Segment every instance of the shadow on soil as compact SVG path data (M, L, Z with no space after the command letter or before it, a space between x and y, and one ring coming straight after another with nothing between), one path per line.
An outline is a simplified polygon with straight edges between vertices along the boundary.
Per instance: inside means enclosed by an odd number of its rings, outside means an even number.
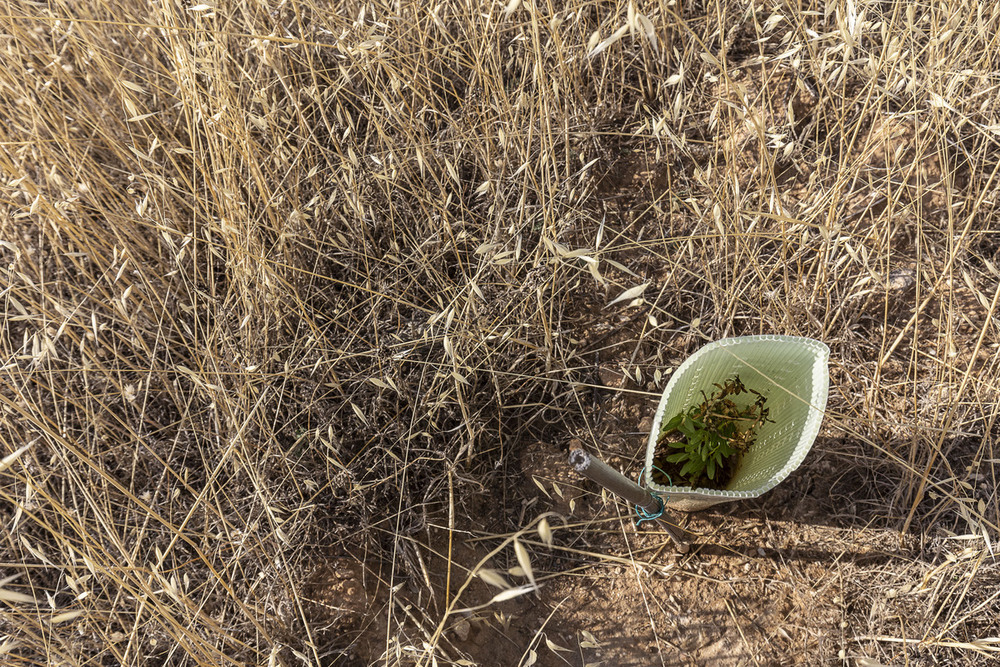
M901 467L872 465L872 458L860 456L861 446L838 438L819 438L802 465L783 482L759 498L746 501L723 504L690 514L674 512L674 517L680 525L690 530L691 552L705 556L733 557L739 559L768 559L778 562L849 562L859 565L874 565L899 559L920 558L913 537L927 534L932 525L961 531L961 524L956 510L924 493L924 498L917 504L907 530L903 531L916 489L908 487ZM950 456L941 465L965 469L975 452L974 442L957 441L946 444ZM885 538L876 548L867 539L863 548L853 551L845 541L853 532L880 530ZM818 541L832 529L843 538L831 544L803 545L802 530L808 527L819 529L815 536ZM734 537L725 527L735 525L756 526L757 530L734 544L722 536ZM784 548L784 529L800 537ZM948 470L936 470L932 477L946 474Z

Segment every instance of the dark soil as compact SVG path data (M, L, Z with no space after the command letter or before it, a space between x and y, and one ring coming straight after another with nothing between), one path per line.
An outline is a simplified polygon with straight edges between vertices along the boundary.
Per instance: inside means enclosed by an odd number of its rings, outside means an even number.
M667 439L662 439L654 456L654 468L652 472L652 479L658 484L666 486L689 486L680 473L684 462L672 462L666 461L666 456L679 450L666 447ZM693 488L703 488L721 490L726 489L739 467L742 456L741 451L724 459L724 465L721 471L717 471L717 479L711 480L703 473Z

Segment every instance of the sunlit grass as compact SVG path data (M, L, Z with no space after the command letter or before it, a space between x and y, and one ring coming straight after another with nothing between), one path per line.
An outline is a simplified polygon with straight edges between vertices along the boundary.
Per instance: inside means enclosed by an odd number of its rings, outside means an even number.
M528 594L552 575L530 560L556 546L581 562L646 562L558 541L598 529L539 517L545 506L522 508L517 463L534 441L565 445L571 435L598 449L598 365L627 377L629 396L654 397L677 362L703 342L729 335L775 333L812 336L831 345L833 377L824 445L867 480L865 521L924 540L964 534L976 550L914 577L971 567L938 586L918 615L866 614L884 579L841 584L871 627L843 640L846 651L894 661L909 647L946 660L974 659L986 649L969 636L998 606L994 548L1000 516L994 441L998 390L996 169L998 8L976 4L820 3L800 8L661 2L461 3L35 3L16 0L0 8L0 305L0 456L0 650L7 664L129 665L378 664L460 660L465 650L444 640L458 610ZM317 571L338 562L359 562L359 591L325 607L316 602ZM462 561L459 530L490 535L489 549ZM531 577L491 580L490 549ZM794 639L788 652L807 662L812 639ZM459 596L478 578L493 586L474 600ZM429 525L450 531L444 545L432 544Z

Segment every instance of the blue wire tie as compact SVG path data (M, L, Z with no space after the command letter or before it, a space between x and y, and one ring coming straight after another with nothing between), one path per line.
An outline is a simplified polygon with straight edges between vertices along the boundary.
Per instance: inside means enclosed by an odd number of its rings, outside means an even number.
M636 505L635 510L639 518L635 521L637 526L646 521L652 521L658 519L663 515L665 508L664 503L664 499L660 496L654 493L659 505L658 510L652 513L648 512L640 506ZM653 465L653 469L658 471L666 477L671 486L673 485L671 477L659 468ZM643 475L645 469L645 465L640 471L639 476L640 485L642 485Z

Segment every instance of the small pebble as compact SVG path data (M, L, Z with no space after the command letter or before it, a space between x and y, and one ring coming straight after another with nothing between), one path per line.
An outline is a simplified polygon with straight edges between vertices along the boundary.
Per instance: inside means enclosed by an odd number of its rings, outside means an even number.
M911 288L915 282L915 274L913 269L896 269L889 273L888 280L888 287L890 291L897 292L905 291Z
M466 641L469 637L471 626L468 620L464 619L461 619L451 628L456 637L461 641Z

